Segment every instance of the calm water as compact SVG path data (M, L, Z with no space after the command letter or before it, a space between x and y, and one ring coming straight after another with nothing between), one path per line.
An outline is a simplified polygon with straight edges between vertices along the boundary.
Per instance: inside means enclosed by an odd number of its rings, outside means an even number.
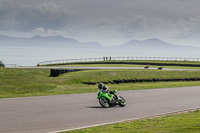
M23 66L34 66L39 62L52 60L67 59L89 58L102 58L106 56L108 57L112 56L113 57L126 57L130 56L139 57L179 57L194 58L198 58L200 57L200 53L185 53L181 52L177 53L161 52L134 52L130 50L121 50L103 49L105 50L81 49L77 50L77 49L56 48L41 48L35 47L31 48L23 47L8 47L0 46L0 60L2 60L4 64L17 64Z

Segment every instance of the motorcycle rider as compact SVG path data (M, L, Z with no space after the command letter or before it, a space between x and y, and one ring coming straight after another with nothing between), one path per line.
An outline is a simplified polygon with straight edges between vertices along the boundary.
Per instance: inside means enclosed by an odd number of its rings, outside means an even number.
M119 98L114 92L114 91L108 89L110 88L106 86L102 83L99 83L98 86L99 89L103 89L101 90L105 93L109 93L115 95L118 100Z

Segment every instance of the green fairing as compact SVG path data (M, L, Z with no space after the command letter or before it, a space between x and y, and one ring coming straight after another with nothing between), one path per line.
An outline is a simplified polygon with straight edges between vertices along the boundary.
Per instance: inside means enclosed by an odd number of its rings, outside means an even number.
M99 98L99 102L101 106L105 108L112 107L118 105L121 107L124 107L126 104L126 102L124 98L120 96L118 96L116 95L117 91L116 89L114 92L114 94L110 94L110 91L106 92L103 92L103 90L99 90L97 97L98 100Z
M105 93L101 91L98 93L100 93L97 98L98 99L103 99L104 97L108 99L110 102L112 100L114 95L113 94Z

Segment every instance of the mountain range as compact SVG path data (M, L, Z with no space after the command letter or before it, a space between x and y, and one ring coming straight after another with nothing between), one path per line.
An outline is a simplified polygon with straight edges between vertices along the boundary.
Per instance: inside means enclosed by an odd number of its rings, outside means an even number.
M147 39L142 41L136 40L132 40L125 43L117 46L118 48L125 49L130 49L134 50L134 49L138 51L166 51L171 52L171 51L175 52L173 51L184 52L188 52L200 50L200 48L199 47L185 46L177 45L165 42L165 41L160 40L156 38L150 38L152 39Z
M2 35L0 35L0 46L6 46L25 47L42 47L71 48L83 48L98 49L112 49L123 50L142 51L170 51L189 52L195 52L200 50L200 48L199 47L185 46L176 45L165 42L156 38L153 38L141 41L137 40L131 40L127 42L120 45L108 46L104 46L101 44L97 42L80 42L74 39L68 38L66 38L62 36L45 36L45 37L37 35L30 38L20 37L14 37Z
M96 42L80 42L74 39L69 38L65 38L61 36L47 36L43 37L38 35L30 38L20 37L13 37L2 35L0 35L0 46L8 46L25 47L52 47L69 48L89 48L87 47L93 48L102 47L102 45Z

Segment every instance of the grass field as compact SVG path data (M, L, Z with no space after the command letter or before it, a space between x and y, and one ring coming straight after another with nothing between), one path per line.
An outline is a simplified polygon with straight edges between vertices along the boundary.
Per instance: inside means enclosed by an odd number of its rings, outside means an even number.
M165 78L200 78L200 71L170 71L148 70L131 70L133 69L125 70L92 70L73 72L64 74L57 77L49 77L50 73L50 69L42 69L8 68L0 68L0 98L6 98L21 97L34 96L55 95L68 94L97 92L98 90L97 85L87 85L82 82L104 82L112 80L125 79L142 79ZM149 119L140 120L109 125L103 126L74 131L75 132L128 132L136 132L165 133L178 132L176 133L200 132L200 111L195 111L195 112L183 114L175 115L168 115L164 117ZM182 87L185 86L200 86L200 81L193 81L185 82L149 82L135 83L113 84L108 84L109 88L112 90L116 89L120 91L123 90L153 89L158 88Z
M110 132L116 133L114 132L121 133L199 133L200 131L200 112L198 109L197 111L181 114L176 115L172 114L164 116L161 116L157 118L152 118L140 120L133 121L120 123L109 125L102 126L90 128L79 130L68 132L71 133L94 133L92 132L99 133L112 133Z
M54 95L69 94L98 92L97 85L87 85L82 82L103 82L112 80L125 79L141 79L164 78L186 78L193 77L200 78L200 71L169 71L147 70L93 70L81 71L63 74L58 77L49 77L50 73L50 69L27 69L19 68L21 69L7 68L0 68L0 98L21 97L33 96ZM155 82L146 83L148 82L136 83L112 84L108 84L111 90L117 89L118 91L125 90L150 89L159 88L181 87L186 86L200 86L200 81L195 81L185 82L159 82L153 83Z

